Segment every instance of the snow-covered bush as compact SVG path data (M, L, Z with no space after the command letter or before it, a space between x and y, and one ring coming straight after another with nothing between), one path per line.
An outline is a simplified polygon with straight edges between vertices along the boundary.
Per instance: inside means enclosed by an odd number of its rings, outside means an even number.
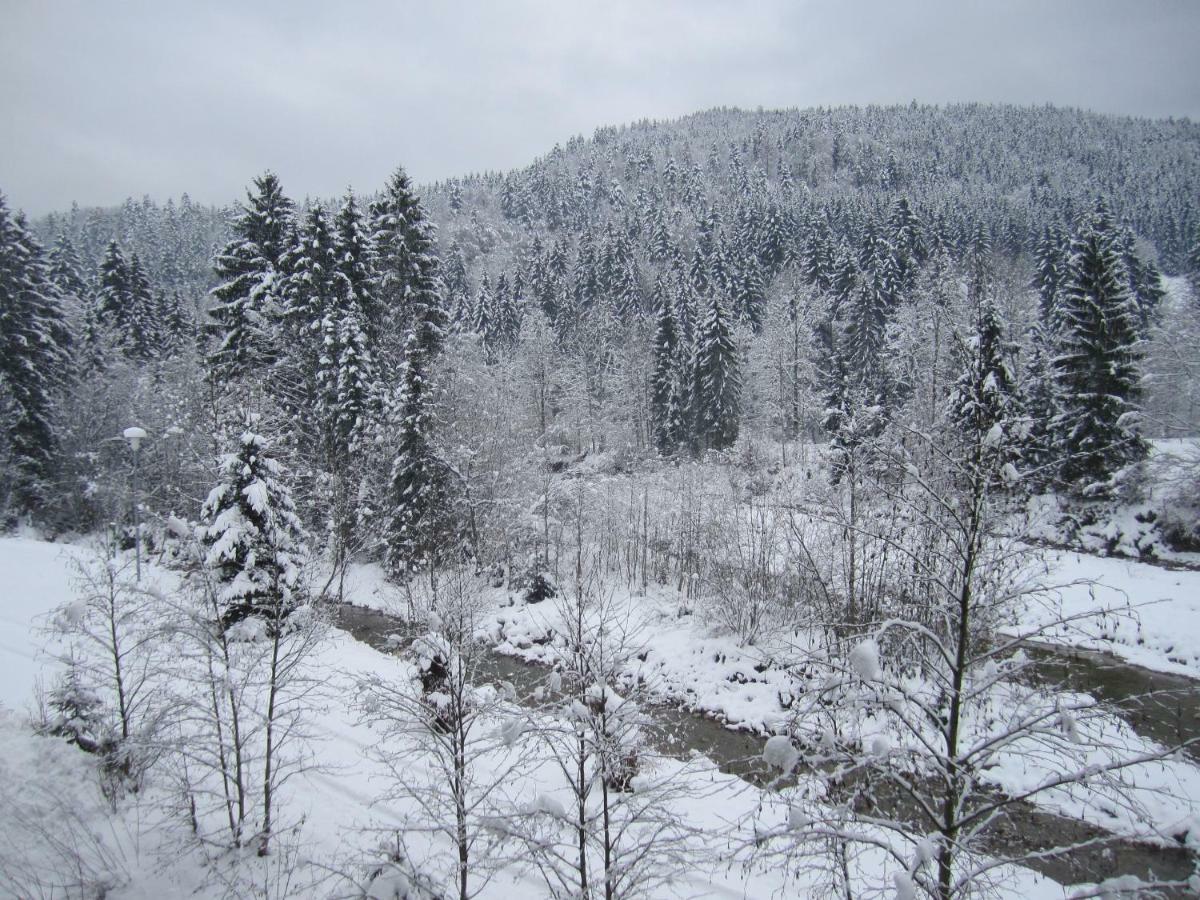
M744 645L752 645L770 634L783 620L798 600L799 587L789 555L780 511L767 503L750 498L744 502L733 501L724 509L711 507L705 535L706 564L703 579L702 613L707 621L732 634Z

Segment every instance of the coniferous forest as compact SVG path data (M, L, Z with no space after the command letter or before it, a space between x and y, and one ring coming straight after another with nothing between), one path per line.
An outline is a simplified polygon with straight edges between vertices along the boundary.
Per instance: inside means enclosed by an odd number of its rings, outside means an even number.
M153 197L29 218L0 197L0 551L17 595L42 598L37 632L47 668L29 724L6 722L0 772L51 771L6 782L0 890L5 896L471 897L880 896L1189 896L1200 889L1200 610L1200 127L1188 120L1117 117L1055 106L911 105L709 112L603 128L553 147L526 167L416 185L400 160L385 184L302 200L269 169L245 173L246 195L221 207Z

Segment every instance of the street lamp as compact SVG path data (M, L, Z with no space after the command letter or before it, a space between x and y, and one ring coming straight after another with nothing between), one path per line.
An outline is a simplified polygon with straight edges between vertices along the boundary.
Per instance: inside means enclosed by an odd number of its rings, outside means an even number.
M148 437L147 431L138 426L130 426L123 431L122 436L131 449L133 457L133 475L132 480L133 508L135 531L136 580L140 584L141 568L140 543L140 507L138 495L138 483L139 453L142 442Z

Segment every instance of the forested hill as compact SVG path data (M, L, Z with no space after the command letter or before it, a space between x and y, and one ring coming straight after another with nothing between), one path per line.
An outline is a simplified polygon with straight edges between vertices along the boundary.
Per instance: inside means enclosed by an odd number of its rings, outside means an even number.
M646 264L674 252L690 254L705 223L716 224L726 241L757 240L770 279L774 261L862 245L885 221L895 200L902 196L935 239L961 246L982 225L996 251L1011 253L1032 248L1048 224L1070 225L1097 196L1104 196L1117 216L1151 246L1146 254L1168 275L1187 271L1200 217L1200 127L1187 120L1147 120L1048 107L1031 108L972 104L945 107L909 106L766 111L710 110L674 121L599 128L591 139L573 138L521 171L473 175L421 188L422 197L440 231L440 245L453 289L476 291L481 276L515 272L514 256L526 263L535 239L575 259L581 237L602 255L609 240L622 242L614 251ZM210 259L228 238L233 209L195 205L184 195L178 202L128 201L118 209L73 209L36 222L42 241L51 246L63 231L74 245L85 277L96 272L110 239L138 255L156 287L198 296L214 284ZM470 287L453 282L459 253ZM637 273L642 294L652 266L641 265ZM737 236L751 225L759 233Z

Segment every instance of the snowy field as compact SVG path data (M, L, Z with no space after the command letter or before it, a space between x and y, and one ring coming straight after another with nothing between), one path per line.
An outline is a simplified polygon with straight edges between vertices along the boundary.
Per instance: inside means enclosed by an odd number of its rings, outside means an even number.
M5 584L0 658L5 676L0 685L0 805L17 813L0 820L0 843L7 846L6 865L28 864L31 877L62 866L72 853L111 878L112 898L219 896L227 887L296 862L299 896L321 896L346 890L348 882L338 874L377 852L384 835L413 811L400 802L378 803L384 772L369 750L378 738L346 702L361 679L374 675L395 677L402 664L335 629L307 665L324 687L317 705L313 753L320 766L303 774L289 787L281 819L291 827L269 863L177 853L182 829L160 811L161 785L151 784L112 813L98 791L92 759L59 740L33 735L28 724L36 684L50 680L55 664L47 655L46 614L72 598L70 560L87 554L82 548L19 538L0 540L0 583ZM779 694L787 688L783 671L762 667L764 650L741 649L731 640L697 632L689 619L675 616L676 597L653 593L622 598L643 618L645 643L642 671L655 693L744 726L768 732L786 721ZM751 860L740 841L749 822L776 829L788 821L787 803L699 760L684 763L663 760L660 766L679 766L686 789L678 800L680 814L698 829L714 833L733 825L719 846L707 848L708 864L655 894L662 897L735 897L804 896L821 882L785 881L778 859ZM1168 637L1197 626L1200 574L1063 554L1057 562L1065 576L1083 569L1100 574L1112 596L1063 594L1068 609L1135 592L1160 602L1141 610L1141 632L1112 632L1111 648L1141 662L1199 673L1194 655L1181 662ZM537 639L551 626L549 607L502 606L507 597L498 590L491 636L501 650L541 660L554 650ZM1163 765L1155 789L1171 783L1156 812L1177 827L1200 794L1200 779L1192 766ZM541 764L506 789L516 810L565 802L559 775ZM347 600L379 608L394 608L397 600L373 567L359 567L347 579ZM532 871L518 865L501 872L482 895L491 898L544 896L546 887ZM1006 897L1061 898L1071 893L1033 872L1009 868L1002 873ZM893 894L893 875L884 859L868 853L857 858L861 890ZM1089 816L1116 830L1138 833L1137 825L1116 815L1105 821L1088 798L1077 793L1055 801L1061 810ZM1028 767L1008 769L998 780L1015 789L1042 773ZM169 586L173 575L150 567L147 579ZM416 858L440 850L435 843L409 848ZM55 822L54 838L37 823Z

